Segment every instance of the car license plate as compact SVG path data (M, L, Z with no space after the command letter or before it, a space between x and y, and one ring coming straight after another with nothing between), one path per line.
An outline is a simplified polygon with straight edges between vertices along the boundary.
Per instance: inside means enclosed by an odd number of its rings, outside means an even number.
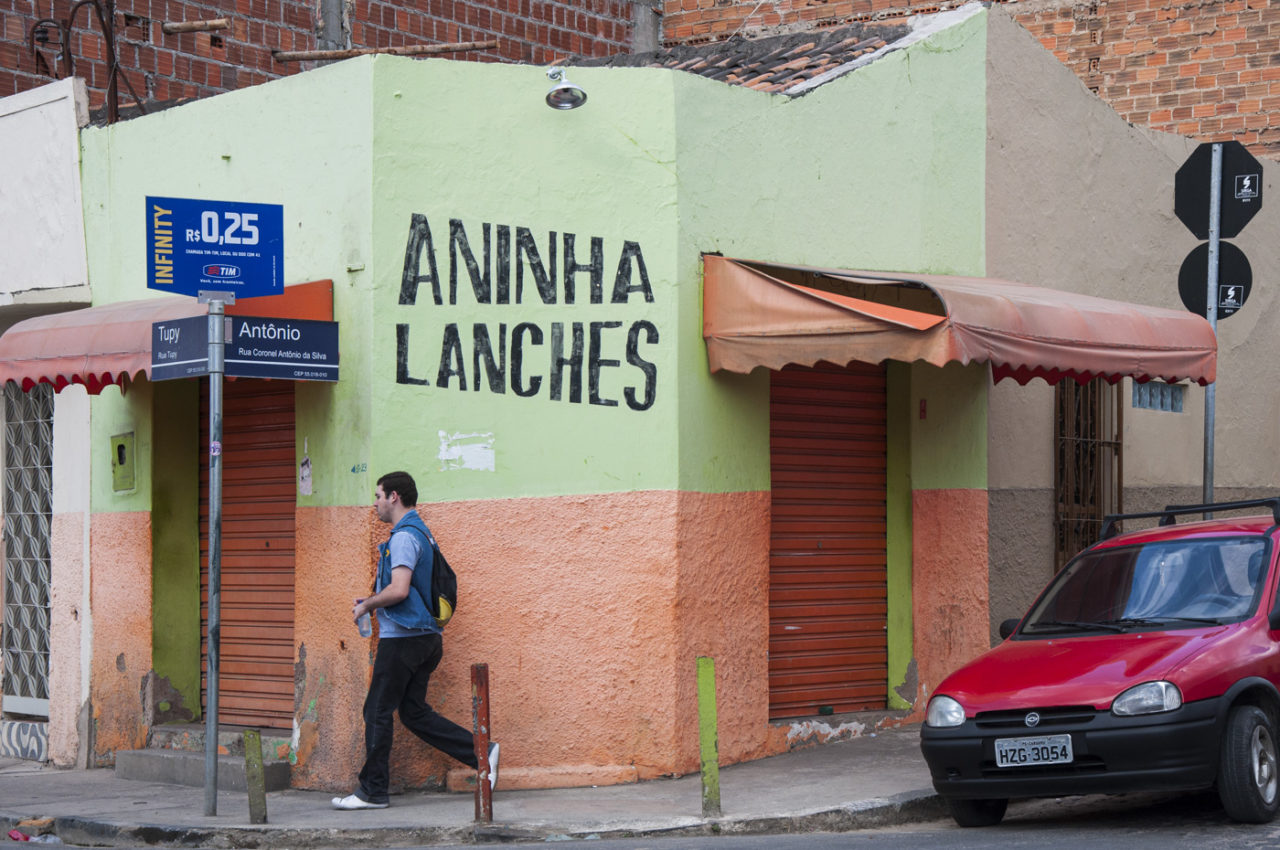
M1048 736L996 739L995 744L996 763L998 767L1017 767L1031 765L1070 763L1073 759L1071 735Z

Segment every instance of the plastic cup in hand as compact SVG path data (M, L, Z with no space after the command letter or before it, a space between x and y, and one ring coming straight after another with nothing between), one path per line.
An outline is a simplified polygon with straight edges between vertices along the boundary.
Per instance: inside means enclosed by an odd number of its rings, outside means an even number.
M371 616L369 612L365 612L356 621L360 636L365 637L371 637L372 631Z

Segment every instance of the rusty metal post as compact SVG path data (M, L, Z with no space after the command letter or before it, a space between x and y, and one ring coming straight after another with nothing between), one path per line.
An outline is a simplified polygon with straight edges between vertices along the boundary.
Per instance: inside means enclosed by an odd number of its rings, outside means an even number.
M471 665L474 748L477 764L477 771L475 795L475 820L479 823L492 823L493 818L492 803L492 790L489 780L488 752L490 740L489 709L489 681L487 664L479 663Z

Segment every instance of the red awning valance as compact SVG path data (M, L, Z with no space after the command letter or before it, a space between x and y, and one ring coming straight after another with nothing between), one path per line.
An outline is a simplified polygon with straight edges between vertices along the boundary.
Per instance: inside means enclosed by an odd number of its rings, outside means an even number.
M716 256L704 256L704 334L712 369L746 373L759 366L775 369L791 364L903 361L935 364L989 362L996 380L1011 376L1021 385L1038 376L1051 384L1068 377L1081 382L1100 376L1113 383L1123 377L1212 383L1216 368L1216 336L1206 319L1186 311L1140 305L994 279L852 271L748 262Z
M0 337L0 382L15 381L26 391L39 383L49 383L58 391L71 384L83 384L91 395L115 383L123 388L140 373L150 376L152 323L207 314L207 306L189 297L165 296L157 298L115 303L35 317L16 323ZM330 279L287 286L281 295L241 299L225 308L228 315L259 316L278 318L333 320L333 287Z

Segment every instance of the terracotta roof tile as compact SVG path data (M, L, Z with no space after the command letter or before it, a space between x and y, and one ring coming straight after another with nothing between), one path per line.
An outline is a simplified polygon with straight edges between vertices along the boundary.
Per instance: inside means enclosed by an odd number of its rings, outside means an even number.
M644 54L619 54L611 57L574 59L570 64L601 67L654 67L680 70L728 83L765 91L786 93L790 89L878 50L907 33L906 25L856 24L837 28L749 39L740 37L694 46L685 46Z

